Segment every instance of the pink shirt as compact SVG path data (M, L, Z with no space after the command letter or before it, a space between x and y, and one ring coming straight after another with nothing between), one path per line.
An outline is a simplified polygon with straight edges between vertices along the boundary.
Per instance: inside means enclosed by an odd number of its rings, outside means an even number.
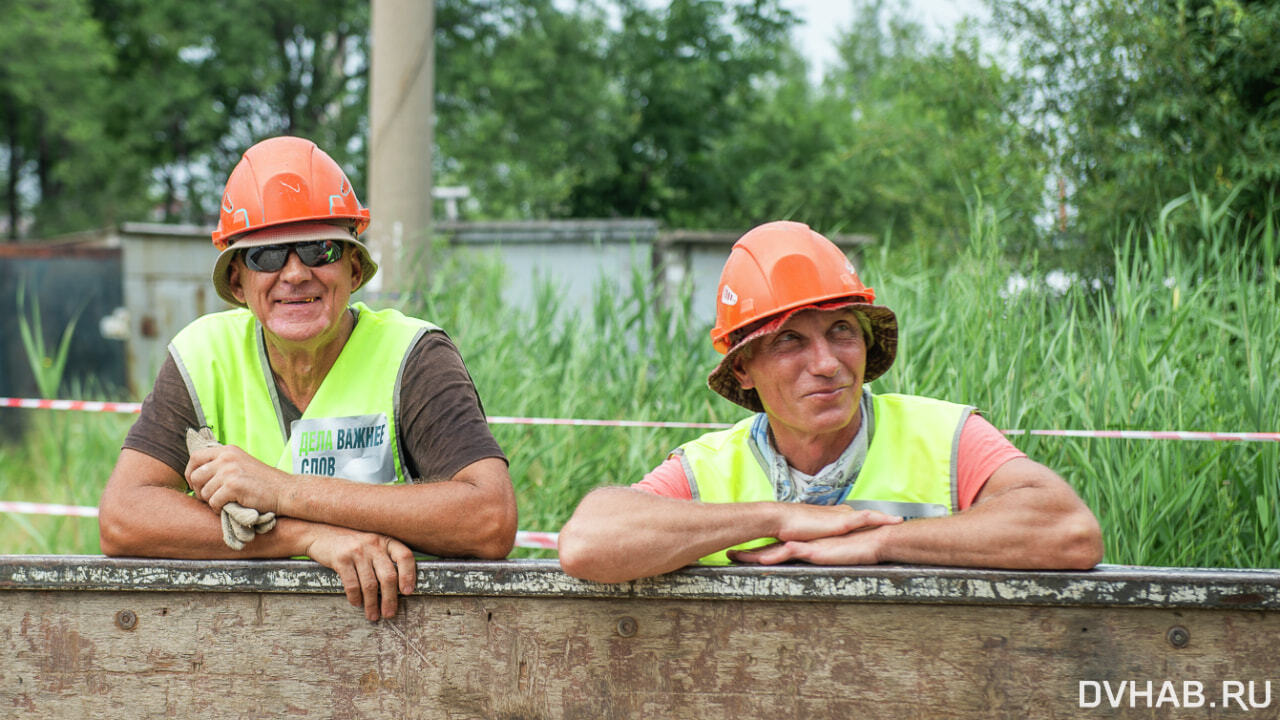
M958 472L958 491L959 511L970 507L987 480L995 470L1009 460L1026 457L1025 453L1013 446L1001 432L985 419L976 414L970 414L961 431L957 456ZM692 500L692 491L679 458L670 457L631 487L666 497Z

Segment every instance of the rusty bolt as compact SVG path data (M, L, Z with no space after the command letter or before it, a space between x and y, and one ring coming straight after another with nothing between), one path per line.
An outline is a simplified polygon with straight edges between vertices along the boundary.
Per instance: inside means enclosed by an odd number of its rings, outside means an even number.
M1169 643L1176 648L1182 648L1188 645L1190 638L1189 632L1185 627L1179 626L1173 626L1167 632L1166 637Z
M631 637L636 634L638 627L636 620L629 616L624 616L618 620L616 628L618 635L625 637Z
M121 630L131 631L137 626L137 616L132 610L121 610L116 613L115 618L115 623Z

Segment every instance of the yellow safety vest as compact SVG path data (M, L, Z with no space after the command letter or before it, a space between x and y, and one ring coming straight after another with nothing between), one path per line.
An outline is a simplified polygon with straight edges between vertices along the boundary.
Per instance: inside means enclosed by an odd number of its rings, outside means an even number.
M239 309L202 316L178 333L169 347L194 404L198 422L211 427L220 443L237 445L261 461L289 472L341 477L354 481L374 483L407 482L404 457L397 438L400 381L405 359L422 335L441 330L431 323L406 316L393 309L374 311L356 302L357 321L349 339L300 419L285 427L276 386L267 357L262 327L248 309Z
M909 518L944 516L958 511L956 456L961 428L975 408L923 397L884 393L872 397L874 419L866 459L844 502L859 509L875 509ZM670 457L680 457L695 500L712 503L776 501L774 486L748 442L754 415L726 430L709 433L676 449ZM701 558L704 564L728 564L726 550ZM772 538L758 538L730 549L747 549L777 542Z

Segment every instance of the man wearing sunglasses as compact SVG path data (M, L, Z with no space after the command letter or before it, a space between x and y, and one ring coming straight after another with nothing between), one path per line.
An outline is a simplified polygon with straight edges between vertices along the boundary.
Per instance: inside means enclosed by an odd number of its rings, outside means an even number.
M101 546L105 554L198 559L308 556L338 572L349 600L372 620L395 615L399 594L412 592L416 576L414 551L441 556L506 557L515 539L516 507L505 458L490 432L475 389L455 347L438 327L392 310L374 310L350 297L377 272L377 265L359 237L370 221L340 167L311 141L277 136L248 149L228 180L213 241L220 252L213 273L215 290L236 309L199 318L176 336L154 387L127 438L100 503ZM187 429L208 428L203 439L188 440Z

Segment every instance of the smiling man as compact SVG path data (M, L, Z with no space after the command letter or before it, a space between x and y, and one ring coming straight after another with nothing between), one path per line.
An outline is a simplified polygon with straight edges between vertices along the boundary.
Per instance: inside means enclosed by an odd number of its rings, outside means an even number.
M392 310L374 310L350 297L376 273L377 266L359 237L370 221L340 166L309 140L276 136L248 149L228 179L213 240L220 252L212 276L219 297L240 308L199 318L177 335L100 499L101 546L105 554L193 559L309 557L337 571L350 602L374 620L395 615L399 595L412 592L416 578L414 551L441 556L505 557L515 541L516 507L505 457L490 432L480 402L458 352L439 327ZM188 429L208 428L207 437L189 446Z
M707 382L717 393L755 413L728 430L710 433L676 449L669 458L634 486L597 488L586 496L559 535L560 564L569 575L612 583L668 572L697 561L719 565L731 561L771 564L794 560L830 565L861 565L888 562L1006 568L1087 569L1102 559L1101 533L1095 517L1060 476L1028 458L970 406L908 395L874 394L864 385L888 371L897 353L897 319L891 309L874 304L875 292L863 285L841 250L804 224L774 221L751 230L736 242L720 278L713 344L725 356Z

